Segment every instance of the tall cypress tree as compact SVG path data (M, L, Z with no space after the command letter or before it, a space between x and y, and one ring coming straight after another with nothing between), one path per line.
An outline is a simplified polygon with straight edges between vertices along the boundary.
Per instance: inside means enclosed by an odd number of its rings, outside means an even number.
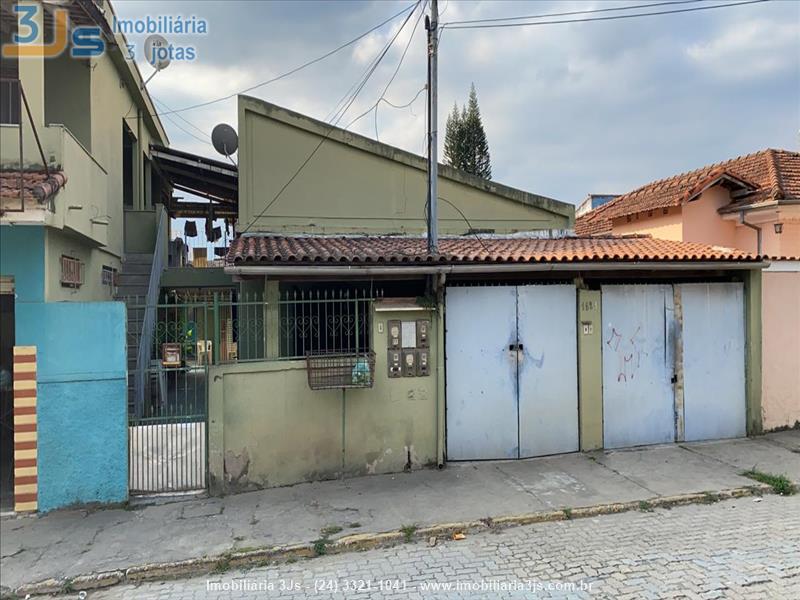
M454 103L452 111L448 116L446 123L446 129L444 145L444 159L447 164L456 168L462 168L458 165L463 165L463 126L461 116L457 104Z
M474 84L472 84L467 105L459 112L456 104L447 119L444 152L445 161L451 166L486 179L491 179L491 168L489 147L482 121Z

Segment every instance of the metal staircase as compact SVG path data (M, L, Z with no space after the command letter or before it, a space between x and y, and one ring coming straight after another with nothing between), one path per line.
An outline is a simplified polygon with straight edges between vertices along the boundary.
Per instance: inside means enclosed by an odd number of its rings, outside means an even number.
M146 375L151 360L156 311L160 287L161 275L166 265L167 212L161 208L159 217L154 252L150 254L144 253L127 253L124 257L118 285L117 298L126 303L127 321L128 398L129 414L139 414L144 400L144 392Z

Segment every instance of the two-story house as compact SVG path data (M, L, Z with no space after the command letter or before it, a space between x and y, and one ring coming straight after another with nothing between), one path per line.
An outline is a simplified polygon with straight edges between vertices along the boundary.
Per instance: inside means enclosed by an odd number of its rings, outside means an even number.
M800 278L800 153L778 149L768 149L646 184L576 218L575 230L578 235L598 236L647 234L659 239L710 244L718 247L735 248L770 257L771 265L764 271L762 300L763 340L763 418L765 430L794 425L800 420Z
M125 38L114 30L114 9L108 1L98 0L71 3L25 2L23 11L14 3L4 1L0 10L0 39L3 49L0 71L0 300L2 307L0 349L2 374L3 494L7 498L13 428L11 379L12 347L37 345L42 366L38 380L71 378L105 368L105 379L125 377L124 361L112 374L101 364L108 355L102 338L91 348L78 348L75 340L88 337L87 320L99 327L100 337L111 341L113 332L98 315L113 315L119 342L124 347L125 307L107 302L116 299L118 280L126 254L141 258L153 253L158 205L169 190L151 164L150 144L168 145L167 137L134 60L130 60ZM105 47L101 53L84 59L73 56L72 33L76 27L96 27ZM82 384L82 409L89 412L94 398L116 416L117 408L106 388L94 390L89 384ZM61 498L44 497L45 506L89 497L73 491ZM76 303L93 303L97 310L77 310L78 319L63 316ZM61 389L53 389L54 406L69 406ZM36 495L34 480L22 496ZM52 461L49 474L65 470ZM46 493L55 494L59 485L52 484ZM30 459L19 455L17 467ZM17 34L26 41L17 47ZM62 427L54 417L53 429ZM63 374L69 362L70 377ZM62 454L65 447L53 445ZM141 270L149 275L147 264Z

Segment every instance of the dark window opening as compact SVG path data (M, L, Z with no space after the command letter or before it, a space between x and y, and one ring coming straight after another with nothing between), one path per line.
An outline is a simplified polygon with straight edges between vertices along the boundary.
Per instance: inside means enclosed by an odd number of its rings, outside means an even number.
M0 56L0 124L20 124L19 69L19 58ZM4 46L12 42L13 36L17 31L17 20L14 14L5 11L0 11L0 45Z
M135 137L127 124L123 122L123 130L122 134L123 148L122 156L123 168L123 205L126 207L133 207L134 187L134 170L136 143Z

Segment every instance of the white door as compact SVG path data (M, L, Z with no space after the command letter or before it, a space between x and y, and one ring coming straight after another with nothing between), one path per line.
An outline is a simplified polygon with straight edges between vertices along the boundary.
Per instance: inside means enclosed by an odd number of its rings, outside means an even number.
M447 391L446 399L447 457L451 460L518 458L517 364L508 347L516 342L516 286L496 287L451 287L446 290L446 369Z
M573 285L532 286L448 287L446 300L447 454L449 460L508 459L576 451L578 447L576 293Z
M519 352L519 421L520 457L529 457L578 451L579 447L578 424L576 292L574 285L532 285L518 287L518 337L521 348Z
M746 434L745 365L744 353L745 345L743 287L741 283L700 283L680 285L683 310L684 422L686 441L740 437Z
M674 321L672 285L610 285L602 287L603 353L603 393L604 447L613 448L672 442L675 438L675 417L672 378L675 369L672 350Z

